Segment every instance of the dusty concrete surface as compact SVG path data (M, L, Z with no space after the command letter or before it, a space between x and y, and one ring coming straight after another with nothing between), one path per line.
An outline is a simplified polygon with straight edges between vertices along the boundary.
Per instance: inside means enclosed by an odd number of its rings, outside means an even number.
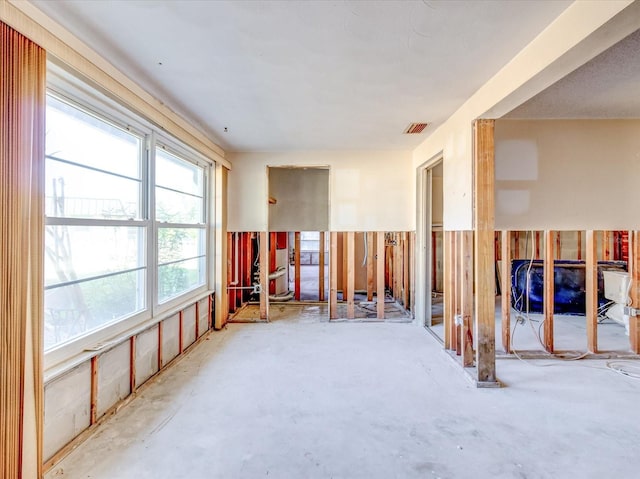
M339 323L288 320L262 324L233 324L203 342L116 415L98 433L50 471L46 478L140 479L149 478L469 478L636 478L640 462L635 446L640 440L640 382L607 369L604 361L556 362L550 367L539 367L515 360L498 362L498 376L508 387L481 391L471 385L429 332L412 324ZM537 361L538 366L549 365L550 361Z

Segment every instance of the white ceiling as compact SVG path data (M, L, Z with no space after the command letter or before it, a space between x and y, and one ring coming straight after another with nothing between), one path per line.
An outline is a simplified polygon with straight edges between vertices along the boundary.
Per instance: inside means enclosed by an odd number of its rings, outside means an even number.
M187 118L228 151L368 149L374 150L413 149L570 4L571 0L529 1L193 1L34 0L34 4L74 33L173 110ZM431 124L421 135L403 135L403 130L413 121L427 121Z
M516 119L618 119L640 118L640 30L638 30L571 73L509 113L503 118Z

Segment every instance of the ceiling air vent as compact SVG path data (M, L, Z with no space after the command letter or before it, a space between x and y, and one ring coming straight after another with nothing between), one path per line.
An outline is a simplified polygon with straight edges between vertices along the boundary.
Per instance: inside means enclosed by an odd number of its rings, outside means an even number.
M410 124L406 130L403 132L406 134L418 134L422 132L428 125L429 124L425 122L423 123L414 123Z

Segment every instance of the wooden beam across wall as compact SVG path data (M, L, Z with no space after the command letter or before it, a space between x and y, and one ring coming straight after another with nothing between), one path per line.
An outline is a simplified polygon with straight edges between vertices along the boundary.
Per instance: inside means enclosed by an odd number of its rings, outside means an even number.
M319 291L319 301L321 302L325 301L325 249L326 245L325 236L325 232L319 232L319 269L318 273Z
M549 353L554 351L554 294L554 242L558 236L552 231L546 230L545 235L544 266L543 284L544 296L543 308L544 322L544 337L543 341L546 349Z
M338 233L333 231L330 234L329 267L329 305L330 319L338 319L337 302L338 276L337 268L338 262Z
M375 267L374 260L375 255L374 244L374 232L367 232L364 239L367 245L366 269L367 277L367 301L373 301L374 283L374 271Z
M270 261L269 260L269 237L267 232L260 232L259 270L260 272L260 284L261 288L260 297L260 319L264 320L268 320L269 310L269 286L268 273Z
M597 336L598 316L598 297L597 252L597 233L592 230L587 230L586 235L585 285L586 324L587 336L587 350L593 353L598 353L598 340Z
M503 348L506 353L511 353L511 327L510 323L511 309L511 241L510 242L511 231L506 230L502 231L501 244L501 258L501 316L502 342Z
M462 363L464 367L472 367L474 363L473 331L472 329L473 307L473 231L463 231L461 234L461 276L460 280L461 286L461 313L462 319L461 334L459 339L461 346Z
M294 279L295 283L294 290L294 296L296 301L300 301L301 295L301 250L300 252L301 244L301 232L295 232L294 237Z
M376 273L377 278L376 285L377 307L377 319L385 319L385 232L376 232Z
M493 245L495 216L495 169L494 120L476 120L474 124L474 202L475 206L474 217L475 242L474 255L475 289L475 312L476 364L478 385L492 386L497 384L495 362L495 262Z
M640 231L629 232L629 272L632 283L630 288L631 306L636 309L640 309ZM629 316L629 338L631 351L636 354L640 354L640 316Z
M354 301L355 290L355 233L351 231L346 233L347 242L346 243L347 281L347 295L346 299L347 303L347 319L355 319L355 299Z

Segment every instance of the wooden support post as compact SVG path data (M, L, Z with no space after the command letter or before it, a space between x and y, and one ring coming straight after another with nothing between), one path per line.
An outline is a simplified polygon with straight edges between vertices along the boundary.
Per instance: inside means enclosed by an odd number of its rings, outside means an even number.
M510 240L511 232L507 230L502 231L501 246L502 250L501 271L501 312L502 342L503 348L506 353L511 353L511 333L510 326L511 304L511 244Z
M346 244L347 272L347 299L346 297L347 305L347 319L355 319L355 304L354 300L355 286L355 233L353 232L346 233L347 240Z
M245 254L242 241L243 233L237 232L239 233L235 233L236 251L236 270L234 278L237 282L236 287L239 287L234 291L235 301L235 308L237 309L242 306L242 299L243 289L241 289L243 281L243 276L244 256Z
M377 319L385 319L385 232L377 232L376 237L376 272L377 280L376 285L377 307Z
M582 231L577 231L577 260L582 260Z
M244 233L244 241L245 259L243 284L246 288L253 285L252 271L254 256L252 238L252 233ZM243 290L243 302L248 301L251 294L251 290Z
M401 301L402 299L402 238L400 233L394 233L395 240L394 255L394 295L396 300Z
M213 309L214 302L213 298L213 295L209 295L208 298L208 309L207 330L211 330L213 326L213 316L214 318Z
M409 264L410 271L409 280L409 308L412 312L412 316L415 317L414 305L415 303L415 244L416 236L415 232L409 232L409 259L410 257ZM433 262L436 261L434 257ZM428 291L427 294L431 294Z
M301 295L301 250L300 252L301 244L301 232L295 232L294 237L294 297L296 301L300 301Z
M586 233L586 253L585 276L585 291L587 341L587 349L594 354L598 352L597 342L598 342L597 334L598 318L598 291L597 258L597 241L596 232L589 229Z
M347 275L348 271L347 260L347 251L348 247L347 242L347 233L342 231L342 259L342 301L345 302L347 301L348 289L348 279Z
M260 232L259 270L260 272L260 284L261 288L260 297L260 319L264 320L268 320L269 308L269 282L268 277L269 263L269 237L267 232Z
M329 305L330 319L338 319L337 304L337 287L338 275L337 271L338 259L338 233L332 231L330 234L329 269Z
M129 376L130 394L134 393L136 389L136 344L137 336L133 335L130 339L130 363Z
M634 231L629 234L629 274L632 282L630 290L631 304L633 308L640 309L640 231ZM630 350L636 354L640 354L640 316L631 316L629 319L629 330Z
M267 274L267 280L269 274L275 271L277 267L277 232L271 232L269 235L269 250ZM269 294L276 294L276 280L269 280L268 283L268 288Z
M90 406L90 424L92 425L96 423L97 419L97 406L98 384L98 356L93 356L91 359L91 383Z
M431 263L432 269L431 276L432 274L432 280L431 287L432 291L427 291L426 294L431 294L431 292L436 290L437 278L437 260L436 262L437 254L437 235L434 230L432 233L432 259Z
M179 354L182 354L184 350L183 340L184 336L183 321L183 311L180 311L178 320L179 324L179 335L178 339L179 345Z
M473 305L473 231L463 231L461 234L461 251L462 255L461 262L461 309L462 323L460 339L461 347L462 363L464 367L472 367L474 363L473 336L472 329Z
M443 314L444 346L445 349L451 349L452 345L451 330L451 325L454 320L455 310L455 304L454 299L455 295L454 278L453 270L454 264L453 238L454 232L449 231L445 231L443 238L443 254L444 258L443 273L443 287L444 291L443 304Z
M556 232L556 252L555 250L556 255L556 259L561 259L562 257L562 242L561 231Z
M521 258L520 249L520 244L519 240L520 236L520 232L519 231L515 231L513 232L514 242L513 257L517 259Z
M409 302L409 241L407 232L402 232L402 242L403 246L402 253L402 264L403 268L402 273L402 282L403 304L405 310L409 310L410 307Z
M545 231L544 277L543 275L544 288L544 301L543 305L544 323L544 337L543 341L547 352L554 352L554 293L554 241L558 236L552 231Z
M456 322L453 333L454 337L456 353L459 357L462 353L462 345L463 341L462 336L462 281L463 263L462 240L462 231L456 231L455 236L455 249L456 253L455 264L455 275L456 283L455 287L456 295Z
M366 241L367 247L366 267L367 273L367 301L371 302L373 300L374 282L374 259L375 255L374 246L374 233L372 232L365 233L364 241Z
M475 211L474 218L475 240L474 258L475 284L475 322L477 380L480 385L496 384L495 350L495 264L493 244L495 209L495 167L494 120L476 120L474 126L474 195Z
M318 278L319 284L319 301L321 302L325 301L325 249L326 245L325 236L325 232L320 232L319 235L319 274Z
M159 372L162 369L163 365L163 321L158 322L158 356L157 360L158 368Z
M536 231L535 234L535 259L540 259L540 242L541 244L540 235L540 231Z
M456 351L458 355L460 351L457 331L458 327L457 320L460 313L460 291L459 270L460 264L459 251L459 232L457 231L452 232L452 250L453 256L452 260L453 300L453 317L450 325L451 345L451 349Z
M613 237L613 231L602 231L603 240L603 244L602 248L603 254L603 260L607 261L612 259L612 249L611 249Z

